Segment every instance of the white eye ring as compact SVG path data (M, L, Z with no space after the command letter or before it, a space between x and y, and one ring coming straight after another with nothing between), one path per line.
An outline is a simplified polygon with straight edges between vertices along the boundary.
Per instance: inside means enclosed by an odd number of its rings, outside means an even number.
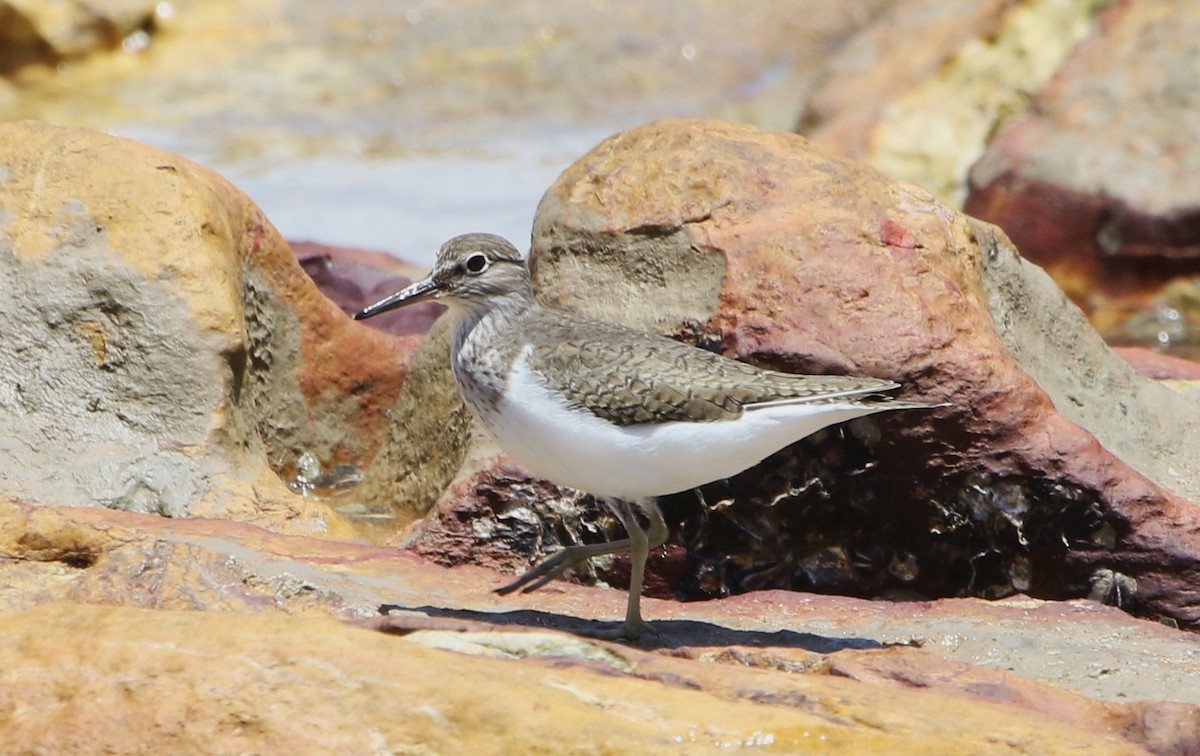
M463 264L464 270L473 275L479 274L486 270L490 265L490 260L485 254L477 252L467 257Z

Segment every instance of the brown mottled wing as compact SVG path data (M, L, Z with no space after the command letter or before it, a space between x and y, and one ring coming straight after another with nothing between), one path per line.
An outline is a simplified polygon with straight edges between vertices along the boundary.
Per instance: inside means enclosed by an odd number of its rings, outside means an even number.
M543 337L530 355L529 367L545 376L566 395L567 399L620 426L666 421L707 421L737 418L746 406L783 401L819 401L864 395L894 389L898 384L880 379L839 376L802 376L767 371L685 344L633 329L556 312L554 321L542 321L537 329Z

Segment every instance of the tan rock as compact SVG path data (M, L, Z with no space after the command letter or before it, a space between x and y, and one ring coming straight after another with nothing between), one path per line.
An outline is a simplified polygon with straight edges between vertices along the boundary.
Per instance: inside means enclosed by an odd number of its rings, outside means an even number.
M1200 149L1192 136L1200 132L1200 53L1193 42L1200 33L1200 7L1185 0L1166 0L1156 3L1120 2L1107 14L1097 33L1081 44L1051 82L1035 94L1033 109L1001 131L971 170L967 211L1004 228L1025 256L1046 267L1077 304L1089 312L1102 332L1143 342L1200 346L1200 223Z
M6 471L0 491L11 498L77 505L98 505L165 514L233 517L297 532L345 535L351 531L325 506L292 494L276 473L290 474L305 451L324 464L367 463L386 428L376 421L378 408L395 402L412 340L395 339L354 324L318 291L261 212L243 195L213 173L178 157L104 134L37 123L0 125L0 276L7 294L0 302L0 375L0 458Z
M1104 0L1038 0L1016 3L1005 0L918 0L896 4L831 56L819 81L807 101L796 130L850 156L864 159L896 178L910 180L933 192L942 201L957 206L964 199L966 173L1001 124L1028 108L1028 94L1049 81L1077 43L1092 31L1094 16L1108 3Z
M1096 731L1030 712L1016 718L1011 708L930 692L903 698L837 677L793 675L794 685L763 700L739 699L736 687L762 679L756 671L661 658L639 675L560 658L572 648L551 642L522 662L428 648L431 638L400 639L349 628L330 620L259 615L213 614L52 605L5 616L1 621L7 643L0 650L0 707L5 743L54 752L143 751L468 752L613 753L684 747L697 754L753 747L789 753L817 748L861 751L986 750L999 744L1017 752L1138 752L1114 726ZM481 644L503 643L504 636L475 634Z
M690 494L663 500L698 560L695 582L676 587L691 596L771 586L896 596L973 594L992 596L1027 590L1046 597L1087 596L1103 568L1135 579L1135 610L1200 622L1187 565L1200 562L1199 509L1187 499L1200 500L1200 417L1195 404L1136 373L1112 353L1042 271L1022 260L1000 232L937 203L929 194L790 137L710 121L654 123L610 138L566 170L538 208L532 253L541 297L602 317L627 321L632 301L648 316L634 322L697 337L736 357L795 372L845 372L894 378L906 387L905 395L952 402L954 409L851 426L848 432L800 444L732 482L704 488L704 515ZM1108 596L1129 605L1127 591ZM687 317L701 322L679 330Z
M51 602L96 603L147 608L253 612L272 608L286 613L376 619L382 604L400 611L384 624L446 628L434 620L491 621L581 632L598 620L621 616L624 592L557 583L536 594L501 598L491 592L504 578L492 571L473 567L441 568L406 551L351 543L274 534L245 523L202 519L175 520L103 509L0 503L0 586L0 610L11 612ZM787 646L824 654L918 644L923 654L1005 670L1106 700L1162 699L1200 705L1200 649L1194 636L1087 601L1047 602L1018 597L999 602L959 599L934 602L877 602L782 591L761 591L709 602L646 599L648 617L658 621L664 635L644 639L643 647L663 649L733 645ZM1122 671L1096 674L1097 669L1119 667Z

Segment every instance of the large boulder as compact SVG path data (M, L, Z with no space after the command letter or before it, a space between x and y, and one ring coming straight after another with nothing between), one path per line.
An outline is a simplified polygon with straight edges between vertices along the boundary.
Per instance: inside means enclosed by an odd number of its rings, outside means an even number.
M1191 135L1200 130L1194 93L1200 90L1200 56L1192 42L1200 28L1200 9L1186 0L1151 3L1074 0L1029 3L915 0L899 4L855 34L827 60L805 100L797 131L817 141L929 189L942 200L1003 228L1026 257L1044 267L1109 340L1171 349L1184 356L1200 355L1200 296L1197 292L1196 151Z
M666 560L676 595L705 596L765 587L834 591L866 596L1000 596L1023 591L1054 598L1093 595L1140 612L1189 624L1200 621L1200 603L1192 575L1200 566L1200 411L1195 402L1139 375L1113 353L1042 270L1022 259L1001 231L940 204L926 192L794 137L709 121L672 121L630 130L603 142L564 173L539 205L531 255L539 296L552 304L686 338L737 358L793 372L864 374L896 379L908 397L950 402L951 408L880 416L801 442L735 479L662 500L691 562L681 574L673 557ZM404 542L449 562L499 537L521 556L568 541L612 535L600 518L580 518L570 492L543 491L509 471L484 440L476 442L440 503L442 517L416 528ZM445 343L429 348L445 359Z
M377 420L379 408L395 403L414 338L398 339L356 326L317 290L285 243L254 204L216 174L173 155L101 133L28 122L0 125L0 342L0 497L73 505L95 505L174 516L229 516L298 532L350 533L345 523L325 505L292 492L279 477L293 478L299 466L361 465L371 459L385 429Z
M856 33L828 57L804 103L796 131L851 156L866 160L894 177L916 182L946 203L958 205L965 194L967 172L1001 124L1029 107L1029 92L1037 90L1052 78L1076 44L1094 31L1094 19L1108 4L1102 0L1062 0L1016 3L1005 0L908 0L898 3Z

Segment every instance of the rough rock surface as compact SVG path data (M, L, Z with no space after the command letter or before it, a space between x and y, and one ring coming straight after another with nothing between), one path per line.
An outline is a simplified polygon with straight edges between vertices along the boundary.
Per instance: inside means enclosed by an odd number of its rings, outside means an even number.
M915 0L899 3L862 30L829 57L819 81L807 99L796 130L845 154L869 161L892 176L917 182L946 202L957 205L964 197L966 173L1001 124L1028 108L1028 94L1049 81L1077 42L1093 31L1095 14L1109 4L1108 0L1037 0L1017 3L1006 0Z
M1093 595L1149 616L1166 616L1189 626L1200 621L1200 509L1187 499L1200 499L1200 409L1185 397L1138 375L1111 351L1043 272L1020 258L1000 231L940 205L926 192L814 147L802 138L707 121L675 121L627 131L604 142L566 171L543 200L536 220L532 256L540 296L548 302L682 336L745 360L793 372L853 372L898 380L909 397L950 401L952 409L867 420L802 441L740 477L662 500L677 537L693 564L671 589L680 595L702 597L771 586L889 597L1032 594L1053 599ZM475 539L502 537L519 553L528 553L540 540L563 543L561 517L531 537L528 496L486 482L496 463L477 447L441 506L443 517L465 516L460 533ZM423 538L443 539L449 530L426 528L407 541L419 549ZM459 493L480 486L482 507L464 506ZM433 540L424 552L450 551L449 544Z
M1177 753L1200 750L1200 647L1195 636L1086 601L871 602L773 590L690 604L648 598L644 609L660 630L635 648L576 637L622 615L624 594L557 583L534 596L497 597L490 591L505 578L479 567L440 568L409 551L272 532L239 519L294 533L347 533L330 511L286 490L271 468L301 450L329 449L320 462L366 459L385 429L372 420L381 404L392 408L391 438L373 465L382 489L429 466L423 486L454 474L459 558L481 538L497 561L504 553L482 517L480 478L527 507L511 513L535 544L544 525L528 508L558 502L574 516L578 501L501 463L469 428L446 423L460 408L445 373L445 328L436 326L405 373L411 339L390 337L351 322L323 297L258 211L225 182L191 163L103 135L31 123L0 127L0 445L0 714L0 743L26 751L403 751L624 752L675 747L700 754L734 749L882 751ZM946 274L985 264L963 243L957 268L936 255L922 217L958 229L969 224L906 187L871 181L795 138L687 121L629 133L627 146L665 138L662 160L680 161L671 140L686 137L682 172L698 181L660 195L693 201L695 227L662 234L679 256L635 261L611 251L604 266L588 267L557 249L537 255L544 294L563 297L582 279L603 285L622 264L635 263L634 293L656 301L649 323L719 349L721 326L763 363L794 365L865 362L859 342L828 343L812 357L779 349L768 331L742 332L756 280L781 319L799 318L777 281L788 247L755 234L807 239L766 191L747 202L738 186L781 185L820 211L788 170L821 173L845 189L830 200L866 223L898 205L868 192L865 211L847 198L873 186L922 210L916 217L896 211L880 245L867 227L825 222L818 230L850 264L858 242L890 260L921 262L925 277L891 299L873 287L868 294L887 311L930 305L929 290L982 303L991 292ZM784 576L780 569L717 573L704 555L746 556L724 543L702 548L731 512L766 513L755 493L795 478L797 460L814 459L819 480L800 487L838 503L904 502L874 479L899 433L951 484L968 457L949 458L925 428L866 424L828 435L770 463L766 477L745 479L746 502L698 508L716 527L691 518L682 499L672 505L683 538L656 563L660 596L705 573L742 588ZM1094 596L1115 600L1144 594L1115 567L1092 572ZM56 504L94 502L89 486L132 480L134 495L112 502L134 511ZM737 155L771 170L749 183L713 154ZM730 182L709 184L688 160L711 162ZM747 205L773 222L726 226ZM959 439L966 420L949 411L935 421ZM839 299L826 265L805 246L805 258ZM728 193L711 213L696 198L714 187ZM729 239L775 251L777 258L750 258ZM927 357L931 369L911 384L937 387L939 360ZM331 252L316 267L344 284ZM166 519L175 500L198 518ZM755 535L778 534L779 519L765 518ZM633 235L656 237L665 214ZM654 295L666 286L686 293L676 301ZM627 179L650 191L655 183L634 171ZM687 282L689 266L716 279ZM742 289L720 277L727 268L739 275ZM700 228L706 241L679 244ZM678 325L679 304L695 321ZM177 499L180 485L202 493ZM900 359L891 375L913 369Z
M479 568L445 569L393 549L274 534L249 525L215 520L172 520L124 512L0 502L0 739L53 752L80 750L276 750L286 745L337 752L422 748L436 752L500 746L522 752L552 744L556 753L680 746L702 753L752 745L771 753L809 750L808 744L845 750L1015 752L1183 753L1200 746L1200 646L1195 637L1090 602L1048 603L1030 600L893 603L772 591L692 605L648 599L645 610L661 631L634 648L572 636L622 612L621 593L559 584L535 596L495 597L499 575ZM376 610L385 602L396 607L384 618Z
M19 499L181 515L226 516L303 532L349 533L327 507L291 493L275 473L289 473L306 451L322 464L368 461L384 430L375 413L396 401L406 356L415 344L356 326L321 295L258 208L217 175L178 157L100 133L27 122L0 125L0 343L0 494Z
M1175 276L1200 276L1200 149L1194 136L1200 132L1200 51L1194 42L1200 34L1200 5L1184 0L1166 0L1154 3L1121 2L1106 15L1097 32L1080 45L1050 84L1036 94L1033 109L1003 128L971 170L967 212L1002 226L1026 257L1046 267L1079 305L1090 312L1103 332L1122 326L1134 312L1158 305L1187 316L1191 342L1200 345L1200 307L1162 289ZM1170 338L1170 318L1164 317L1161 330Z
M369 527L372 540L387 540L399 528L423 517L457 471L465 453L469 416L457 393L445 382L449 374L447 332L443 323L431 336L428 347L414 360L415 370L409 372L406 364L396 366L396 373L406 378L398 403L377 414L377 426L388 434L377 455L367 462L350 501L339 509ZM293 249L301 265L324 295L348 315L401 289L428 271L406 264L389 254L308 243L293 243ZM425 335L446 307L429 302L395 310L364 322L366 327L412 340ZM352 370L356 357L350 357L348 365ZM404 419L400 422L387 422L387 418ZM406 353L400 361L411 359Z

